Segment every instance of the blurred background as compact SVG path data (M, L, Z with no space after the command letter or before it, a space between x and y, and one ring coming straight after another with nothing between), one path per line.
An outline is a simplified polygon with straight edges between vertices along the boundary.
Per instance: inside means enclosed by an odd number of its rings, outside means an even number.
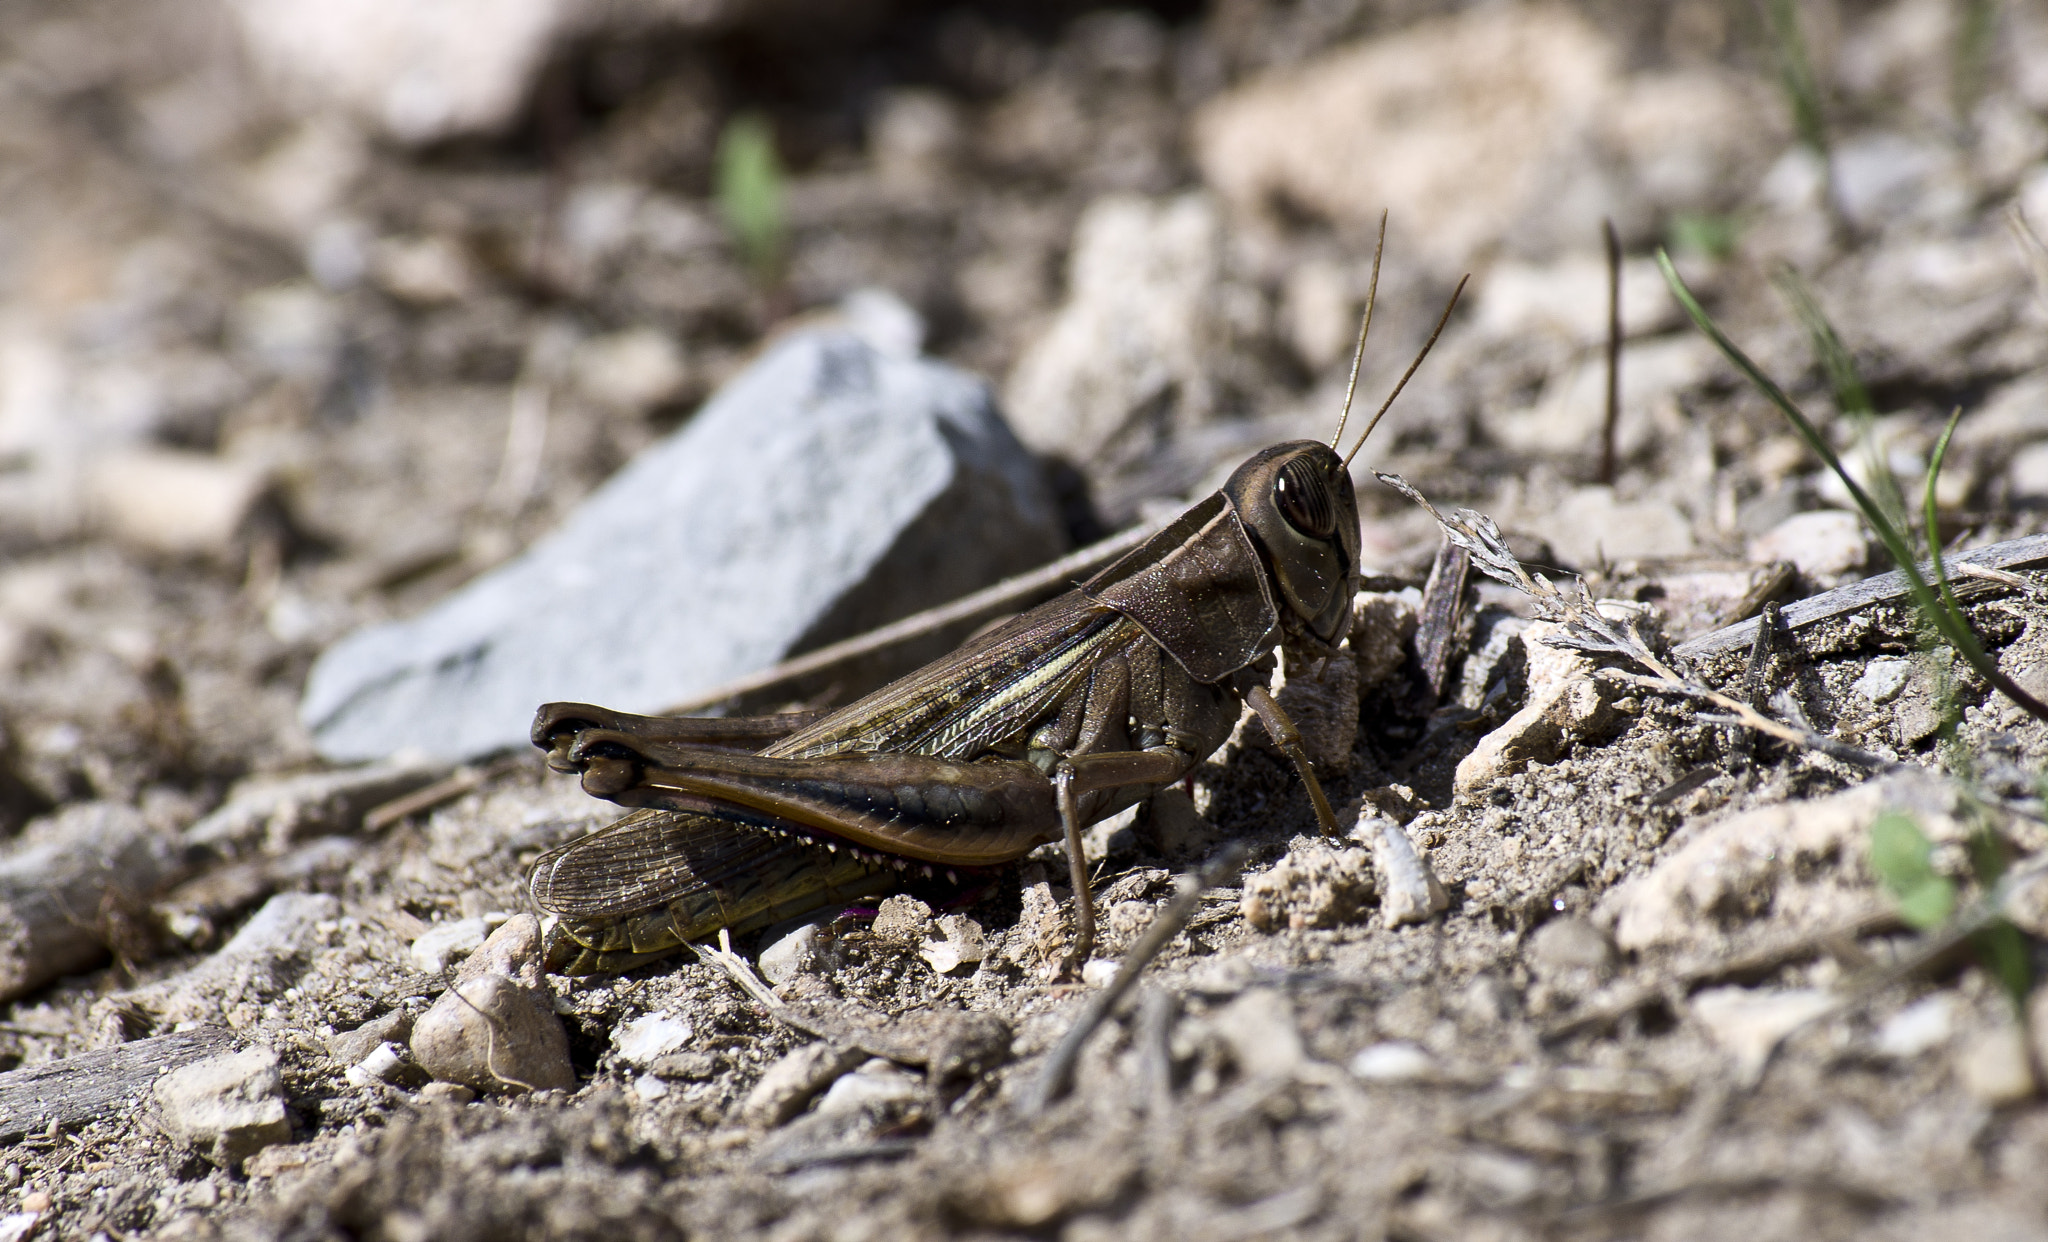
M1383 209L1392 220L1362 394L1377 405L1468 271L1475 277L1450 329L1358 463L1371 567L1413 574L1434 549L1434 531L1364 471L1399 469L1439 499L1483 506L1548 562L1602 572L1636 563L1742 564L1790 517L1838 504L1805 451L1682 321L1649 257L1662 245L1745 345L1848 439L1851 423L1786 290L1807 290L1858 366L1872 444L1910 482L1950 408L1969 410L1941 493L1957 535L1981 541L2031 528L2048 496L2048 261L2024 222L2048 223L2048 6L2033 0L1701 0L1459 4L1422 0L1221 0L1141 6L845 0L7 0L0 33L0 820L95 795L187 813L240 775L311 759L294 711L308 664L326 643L362 624L407 615L519 551L638 450L676 428L776 332L879 288L917 312L928 352L986 376L1059 496L1070 543L1092 541L1281 437L1329 436L1341 399ZM1624 392L1613 478L1601 470L1607 220L1623 248ZM1816 578L1859 570L1868 549L1806 549Z

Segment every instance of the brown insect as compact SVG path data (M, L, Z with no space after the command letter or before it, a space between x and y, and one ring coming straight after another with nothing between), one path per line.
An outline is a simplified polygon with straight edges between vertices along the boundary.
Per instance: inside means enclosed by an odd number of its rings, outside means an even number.
M1082 829L1183 778L1223 743L1248 704L1302 777L1323 833L1335 834L1335 820L1293 726L1267 689L1273 651L1284 642L1329 655L1348 631L1358 575L1359 523L1340 422L1332 443L1293 441L1254 454L1222 486L1144 544L1077 586L870 695L838 710L740 719L635 717L584 704L550 703L539 709L531 735L556 770L578 773L587 792L640 810L541 857L528 880L536 905L561 919L550 965L573 975L625 970L724 928L742 932L821 905L887 891L906 872L982 868L1012 862L1039 845L1064 838L1076 900L1076 935L1066 965L1076 967L1092 948L1093 912L1081 850ZM1450 308L1380 411L1382 415L1441 333Z

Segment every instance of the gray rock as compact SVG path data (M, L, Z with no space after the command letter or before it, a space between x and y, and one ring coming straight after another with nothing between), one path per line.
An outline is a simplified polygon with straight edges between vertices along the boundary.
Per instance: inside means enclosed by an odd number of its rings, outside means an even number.
M1852 686L1853 690L1874 705L1882 705L1897 697L1910 680L1913 669L1911 660L1895 657L1879 657L1871 660L1863 673Z
M404 759L393 763L283 777L256 777L237 783L224 805L193 823L185 832L187 842L221 854L236 855L261 847L280 853L294 843L325 834L352 833L361 827L363 817L377 805L411 792L448 774L446 765Z
M818 330L783 340L704 407L686 428L632 462L522 557L481 578L419 617L358 632L327 650L309 677L302 713L322 754L339 759L380 757L410 746L451 759L522 745L536 705L551 700L589 701L628 711L655 712L726 680L986 585L1057 555L1063 536L1042 479L977 378L933 361L892 356L851 335ZM838 671L842 678L872 683L937 655L960 634L892 652L889 664Z
M1560 918L1546 923L1537 929L1529 943L1529 956L1540 974L1548 975L1583 970L1604 974L1615 965L1616 952L1612 941L1604 931L1586 920L1574 918Z
M285 1109L279 1060L275 1050L262 1046L219 1055L168 1072L152 1088L166 1132L221 1166L231 1168L264 1147L291 1139L291 1125Z

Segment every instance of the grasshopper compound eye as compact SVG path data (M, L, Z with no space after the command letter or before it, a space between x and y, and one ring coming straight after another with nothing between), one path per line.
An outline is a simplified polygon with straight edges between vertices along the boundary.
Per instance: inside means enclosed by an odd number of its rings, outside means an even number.
M1328 539L1336 530L1336 512L1326 479L1314 462L1304 456L1288 462L1282 467L1274 483L1274 498L1276 505L1289 525L1304 535L1319 539Z

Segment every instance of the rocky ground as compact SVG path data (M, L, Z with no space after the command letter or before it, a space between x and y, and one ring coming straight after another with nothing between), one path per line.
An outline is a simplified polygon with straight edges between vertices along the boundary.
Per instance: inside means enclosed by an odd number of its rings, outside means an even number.
M2026 991L2048 934L2048 895L1993 874L2040 856L2048 728L1927 643L1897 592L1835 613L1802 601L1888 568L1841 485L1686 321L1649 259L1657 246L1868 479L1881 459L1914 497L1944 418L1965 411L1938 488L1940 539L1959 552L2032 536L2048 503L2048 255L2027 227L2048 231L2048 10L2038 3L1505 4L1228 1L1199 6L536 3L424 35L362 0L325 27L269 0L145 5L19 0L0 22L0 697L0 1141L0 1237L998 1237L2033 1237L2048 1234L2048 993ZM526 750L330 763L299 712L310 668L344 635L426 610L555 531L597 487L798 330L837 325L988 378L1052 515L1039 553L1083 545L1208 489L1256 447L1333 430L1383 208L1391 219L1361 394L1378 405L1467 271L1473 278L1441 341L1358 460L1367 577L1346 660L1283 673L1350 841L1320 842L1302 789L1253 723L1178 787L1089 838L1108 962L1231 840L1250 850L1083 1050L1071 1094L1032 1109L1045 1060L1110 972L1055 978L1072 908L1059 854L735 941L777 990L760 997L690 954L597 980L541 972L524 873L539 854L617 816ZM1700 718L1702 707L1550 646L1524 595L1475 583L1440 706L1421 696L1413 624L1439 531L1370 469L1493 516L1528 563L1572 570L1692 678L1862 753L1858 762ZM2048 647L2031 543L2005 561L2021 578L1970 580L1972 624L2008 675L2048 690ZM1619 236L1624 334L1615 473L1601 478L1607 219ZM767 121L781 167L779 210L747 209L718 168L749 117ZM1796 312L1787 271L1809 288L1854 360L1872 418L1864 435ZM797 648L885 619L857 609L787 627ZM1701 638L1782 603L1771 647ZM973 538L955 550L976 585L1013 570ZM1960 919L1993 887L2009 920L1966 938ZM1783 86L1795 42L1813 86Z

